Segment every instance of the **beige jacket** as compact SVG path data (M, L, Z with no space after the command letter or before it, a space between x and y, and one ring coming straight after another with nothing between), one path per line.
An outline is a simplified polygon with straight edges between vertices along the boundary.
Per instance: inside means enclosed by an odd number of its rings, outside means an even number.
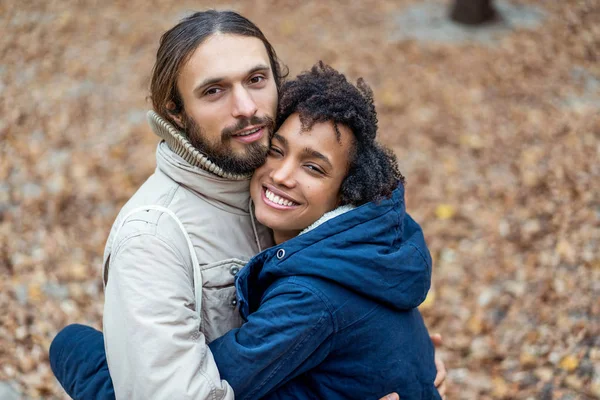
M155 132L165 140L159 145L156 153L157 169L124 206L111 230L105 251L103 272L105 287L104 328L107 359L117 399L230 399L234 398L232 388L221 379L212 355L206 344L233 328L241 326L235 298L234 276L254 254L273 244L269 230L255 222L250 209L248 177L226 174L192 147L183 135L153 112L149 112L148 119ZM202 286L194 288L194 257L198 260L197 274ZM169 212L153 210L130 211L146 206L167 208ZM195 253L193 258L188 245L188 236ZM179 220L187 235L182 230L171 213Z

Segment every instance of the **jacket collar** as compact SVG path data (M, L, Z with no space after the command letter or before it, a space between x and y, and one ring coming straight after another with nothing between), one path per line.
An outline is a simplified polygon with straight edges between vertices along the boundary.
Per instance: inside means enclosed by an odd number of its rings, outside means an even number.
M249 194L249 183L250 175L244 176L227 173L213 163L204 155L193 147L185 135L151 110L148 114L148 121L155 134L164 139L158 146L156 154L157 162L157 168L171 179L199 195L213 205L220 208L236 209L245 213L249 212L250 199Z
M167 121L152 110L147 113L147 119L154 133L163 139L168 145L170 149L188 163L223 178L230 180L246 180L250 178L252 174L243 175L230 173L226 172L193 146L184 132L180 131Z
M299 235L307 233L328 221L354 209L357 207L350 205L343 205L331 211L326 213L320 218L308 227L301 231Z

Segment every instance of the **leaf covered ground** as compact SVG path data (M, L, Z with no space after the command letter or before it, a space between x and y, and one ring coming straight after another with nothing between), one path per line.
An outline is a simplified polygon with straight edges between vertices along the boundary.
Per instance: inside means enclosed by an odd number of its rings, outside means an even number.
M498 9L536 7L539 22L522 27L506 23L476 30L440 31L449 2L410 0L319 1L194 2L124 1L2 1L0 5L0 394L21 392L28 398L64 398L64 393L52 376L47 359L48 344L59 329L72 321L101 327L103 299L100 271L104 241L120 207L153 170L156 139L145 123L149 78L160 35L191 11L212 7L236 9L260 26L294 76L322 59L354 80L363 76L373 89L379 114L380 140L395 150L407 182L407 208L424 229L434 260L433 289L421 308L430 331L444 335L443 356L449 368L450 399L583 399L600 397L600 0L501 1ZM416 34L425 22L430 29L423 38Z

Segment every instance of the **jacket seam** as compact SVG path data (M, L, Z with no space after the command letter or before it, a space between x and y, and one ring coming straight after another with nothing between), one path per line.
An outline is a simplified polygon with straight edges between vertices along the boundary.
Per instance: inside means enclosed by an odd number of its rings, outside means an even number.
M304 288L308 290L319 298L326 308L326 310L330 315L333 321L333 315L336 311L329 301L329 298L320 290L309 284L305 282L299 281L297 276L291 276L287 281L288 284L299 286Z
M408 242L407 241L406 245L413 247L420 256L424 263L427 267L427 273L430 279L431 276L431 273L430 264L427 260L423 253L419 248L419 247L412 243Z
M427 260L421 251L417 246L412 243L406 243L406 245L410 246L419 254L423 261L426 268L427 279L426 282L429 282L429 287L430 289L431 281L432 269L430 264L427 261ZM423 302L427 297L429 290L425 290L427 287L427 283L423 282L421 283L424 294L419 297L419 304Z
M161 235L157 233L139 232L135 232L120 240L117 247L112 253L111 256L111 260L116 259L119 253L122 249L126 242L127 242L134 238L144 236L150 236L158 239L172 250L177 255L180 260L185 266L186 262L185 259L179 251L170 243L169 243L168 239Z
M167 196L166 197L163 205L166 206L172 205L171 204L177 192L182 186L178 184L177 184L171 188ZM173 179L171 178L167 176L169 179ZM172 181L175 183L178 183L174 181Z
M397 222L394 227L395 233L394 239L392 241L392 246L395 246L398 241L401 241L402 233L399 231L405 227L402 224L400 211L396 208L392 208L390 211L394 212L396 215L396 220Z
M379 304L375 304L372 309L367 312L361 316L361 317L354 321L350 324L342 328L337 332L335 333L340 333L359 323L369 316L381 307Z
M112 253L116 256L121 247L125 241L137 235L151 235L161 239L162 242L168 245L170 249L176 252L185 265L185 258L175 246L170 243L168 238L157 232L157 228L161 219L165 214L165 212L159 211L160 214L156 220L156 222L152 222L144 219L130 219L129 222L138 221L142 221L148 223L153 224L154 228L154 232L152 233L136 231L131 234L118 243L118 245ZM170 189L162 202L158 201L154 202L154 204L162 207L169 208L178 190L182 188L182 185L176 184ZM126 225L126 221L123 222L122 228ZM168 179L172 180L172 178L165 174Z

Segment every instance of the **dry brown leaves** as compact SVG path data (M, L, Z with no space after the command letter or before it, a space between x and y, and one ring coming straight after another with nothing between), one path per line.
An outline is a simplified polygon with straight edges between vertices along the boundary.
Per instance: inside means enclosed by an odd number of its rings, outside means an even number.
M301 3L289 1L236 2L233 7L260 25L294 75L322 59L355 79L362 75L374 89L383 141L395 149L407 181L408 210L423 225L434 259L434 287L422 308L430 330L444 334L443 356L450 371L450 399L537 398L550 399L600 398L600 128L598 82L600 78L600 1L542 2L548 17L539 29L514 31L493 46L392 41L393 16L417 1L362 1ZM0 381L7 381L32 398L64 398L49 369L47 350L52 337L66 323L79 322L100 327L103 300L99 269L106 234L119 208L152 171L155 139L144 122L148 81L159 36L188 11L215 5L205 2L158 4L137 1L64 3L4 1L0 6L0 269Z

